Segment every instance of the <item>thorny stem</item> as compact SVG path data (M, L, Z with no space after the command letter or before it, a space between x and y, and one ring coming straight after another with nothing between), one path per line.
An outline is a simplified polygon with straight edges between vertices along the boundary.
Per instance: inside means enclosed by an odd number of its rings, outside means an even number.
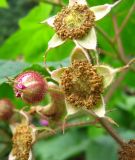
M66 129L74 127L80 127L85 126L94 125L98 122L96 121L87 121L83 122L79 122L69 123L65 124L64 128L65 127L64 129ZM62 131L63 131L63 125L59 127L54 130L55 131L50 133L49 131L49 133L45 131L38 134L37 139L37 140L42 138L46 138L50 136L54 135L59 132Z
M120 146L123 146L125 143L123 139L122 141L122 139L118 134L111 126L109 123L109 121L107 117L99 117L94 113L91 111L83 109L96 119L96 121L102 125L102 126L109 134Z
M117 72L122 72L130 68L133 63L135 63L135 58L134 58L130 60L125 66L115 69L115 72L119 73Z
M121 40L119 36L119 34L117 34L119 30L117 23L117 20L115 16L113 16L114 27L117 40L118 46L118 51L119 49L118 55L121 60L125 62L123 63L128 63L129 66L133 63L134 59L130 61L128 60L127 59L124 52L124 48L123 48ZM122 73L121 74L117 80L110 86L110 88L105 97L105 101L106 103L108 102L115 91L119 86L119 85L124 78L126 74L128 71L128 70ZM132 69L134 69L133 66Z
M97 31L99 31L107 41L111 44L113 44L113 42L109 36L103 29L98 26L96 26Z
M69 123L65 124L65 129L71 128L74 127L79 127L93 125L100 123L102 126L111 136L120 146L122 146L126 143L123 140L111 126L107 120L106 118L102 117L101 118L94 115L93 116L95 119L95 121L80 122L74 123ZM63 131L63 125L59 127L54 130L54 132L49 133L45 131L38 134L37 139L38 140L42 138L46 138L50 136L52 136L59 132L59 131Z
M108 42L116 53L118 53L117 49L116 49L114 44L110 37L109 36L103 29L98 26L96 26L97 31L102 34L102 35Z
M108 103L111 98L113 94L120 85L121 82L124 78L128 71L127 69L124 73L123 71L120 76L111 84L110 88L105 96L105 103Z
M112 57L116 59L117 59L117 55L115 54L102 49L103 48L97 48L97 49L100 54L104 54Z
M116 16L113 16L114 30L115 30L117 45L118 43L118 51L119 49L118 55L121 60L126 64L129 62L129 59L126 57L124 49L122 43L120 36L117 36L117 34L119 30L117 22L117 20ZM135 68L131 67L130 68L135 72Z
M118 53L119 57L124 63L128 63L127 66L129 67L134 61L134 59L130 61L127 59L125 55L124 48L123 48L121 40L119 36L120 33L123 29L128 21L128 20L131 15L133 11L135 6L133 7L132 7L126 18L122 24L121 28L120 29L118 28L116 16L113 16L114 29L115 31L116 39L118 46ZM116 141L120 146L123 146L124 142L125 143L121 138L115 131L108 123L105 118L100 118L98 119L100 123L106 130ZM115 80L115 86L113 83L113 87L111 87L109 92L107 94L105 98L105 101L108 102L110 98L118 86L119 86L120 82L121 82L128 71L127 69L127 71L122 73L122 75L117 79L117 83ZM110 40L110 44L112 43ZM134 68L131 69L134 70Z
M133 4L130 9L126 17L121 25L121 26L118 31L114 38L113 42L115 42L116 39L120 34L121 33L128 22L131 16L135 9L135 4Z
M132 15L132 11L135 6L133 8L132 6L127 16L122 24L123 24L122 27L123 25L122 29L120 29L119 29L117 24L117 20L115 16L113 16L113 20L115 33L116 37L115 35L118 45L118 55L119 57L123 62L127 64L128 62L128 65L132 65L131 64L134 60L134 59L130 61L129 61L125 55L124 48L123 48L121 40L119 34L118 34L120 30L122 31L122 30L128 21L128 18L129 20L131 13ZM126 74L128 71L128 70L122 73L121 74L119 78L110 86L110 88L105 97L105 101L106 103L108 102L115 91L119 86L119 85L124 78ZM132 70L135 71L135 70L132 66Z
M106 130L113 138L121 147L123 146L125 142L121 139L121 138L111 126L107 121L105 118L98 118L99 123L103 126Z

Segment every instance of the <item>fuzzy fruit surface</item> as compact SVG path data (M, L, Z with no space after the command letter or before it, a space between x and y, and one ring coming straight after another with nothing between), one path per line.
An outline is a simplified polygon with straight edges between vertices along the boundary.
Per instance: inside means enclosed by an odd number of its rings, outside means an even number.
M14 106L10 100L8 99L1 99L0 102L0 120L6 120L10 119L13 113L13 110Z
M14 90L16 97L19 97L23 99L26 103L33 104L41 102L43 99L45 94L46 94L48 87L47 82L38 72L32 71L29 71L25 72L17 76L14 83Z

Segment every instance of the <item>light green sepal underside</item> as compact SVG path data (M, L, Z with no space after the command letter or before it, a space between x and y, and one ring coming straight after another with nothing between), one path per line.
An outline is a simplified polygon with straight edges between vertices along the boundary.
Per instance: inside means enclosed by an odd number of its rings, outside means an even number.
M106 65L95 65L94 67L96 68L97 72L100 76L104 76L103 77L104 88L108 87L113 81L115 76L115 72L116 74L115 69L112 68Z

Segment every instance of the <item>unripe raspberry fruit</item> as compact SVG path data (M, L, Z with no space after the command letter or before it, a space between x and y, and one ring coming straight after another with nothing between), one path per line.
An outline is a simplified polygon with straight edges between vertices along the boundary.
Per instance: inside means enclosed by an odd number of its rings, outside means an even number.
M48 87L47 82L38 72L32 71L27 71L17 76L14 83L14 90L16 97L21 97L26 103L33 104L41 102L43 99L45 94L46 94Z
M0 120L6 120L10 119L13 113L13 110L14 106L11 102L10 100L6 99L1 99L0 102Z

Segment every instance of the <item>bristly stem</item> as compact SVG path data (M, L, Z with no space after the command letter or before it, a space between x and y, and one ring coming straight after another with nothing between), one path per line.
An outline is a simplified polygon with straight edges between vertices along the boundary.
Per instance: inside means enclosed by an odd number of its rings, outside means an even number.
M111 46L115 52L115 53L119 53L118 52L112 40L109 36L103 29L98 26L96 26L97 31L102 34L102 35L108 42Z
M103 29L98 26L96 26L97 31L99 31L107 41L111 44L113 44L113 42L109 36Z
M129 11L126 17L123 21L123 23L122 23L120 28L119 28L118 32L115 36L113 40L114 43L115 41L118 35L119 37L120 33L121 33L128 22L131 16L135 10L135 4L133 4L129 10Z
M129 63L130 60L126 57L124 49L122 43L120 36L118 36L118 32L119 30L117 22L117 17L115 16L113 16L113 20L115 33L116 37L116 41L118 45L118 52L119 50L118 55L119 57L124 63L125 64ZM130 67L131 70L135 72L135 68L134 67Z
M94 125L100 123L102 126L111 136L120 146L122 146L126 143L124 141L116 132L111 126L107 120L106 118L102 117L103 118L97 117L95 115L95 119L97 120L93 121L77 122L73 123L69 123L65 124L64 128L65 126L65 130L66 129L74 127L78 127L87 126ZM45 131L42 132L38 134L37 139L38 140L42 138L46 138L50 136L52 136L59 132L63 130L63 127L62 126L64 125L60 126L55 129L54 128L54 132L49 132L49 133Z
M116 132L111 126L109 123L110 122L106 122L108 121L104 118L98 118L99 123L101 124L112 137L120 146L122 146L126 143L124 141Z
M87 126L94 125L98 122L96 121L84 121L86 122L81 122L67 123L65 124L64 129L66 129L74 127L78 127ZM53 133L51 133L53 132L49 133L45 131L42 132L38 134L37 139L37 140L42 138L46 138L50 136L52 136L61 131L63 131L63 123L62 125L58 127L56 129L55 128Z
M128 71L128 70L125 71L120 74L120 75L111 85L105 96L105 103L108 103L112 96L116 90L120 85L120 84L126 75Z
M93 116L99 124L103 125L102 126L109 134L120 146L122 146L126 143L124 141L118 134L111 126L109 123L109 119L106 117L100 117L96 115L93 111L84 109L86 112L90 114L90 116Z

